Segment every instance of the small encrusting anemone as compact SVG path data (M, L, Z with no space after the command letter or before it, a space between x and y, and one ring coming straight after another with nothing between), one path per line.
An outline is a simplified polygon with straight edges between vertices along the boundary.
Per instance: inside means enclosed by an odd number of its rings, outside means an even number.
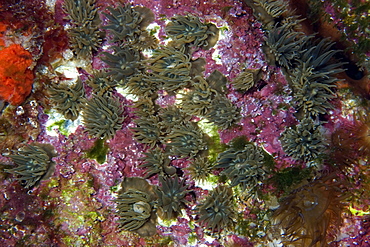
M57 111L64 115L64 117L68 119L75 120L79 116L79 112L81 109L85 94L84 88L82 83L80 79L78 79L75 84L71 86L66 84L51 85L48 90L52 101L55 105Z
M153 236L156 232L156 226L155 228L156 218L154 204L156 200L156 196L154 192L152 187L145 179L136 177L132 177L130 178L125 178L122 184L122 188L118 195L117 199L115 200L117 204L117 213L120 218L117 222L119 223L121 228L124 230L137 232L140 236L144 237Z
M310 118L304 118L297 126L286 128L282 134L280 140L281 141L283 150L290 156L295 159L300 160L307 162L311 162L319 158L327 146L327 144L323 136L323 127L317 124Z
M165 29L166 33L171 37L176 44L189 44L198 48L209 49L217 43L219 34L219 30L215 25L211 23L205 24L201 23L199 17L194 16L189 14L186 16L176 16L171 18L171 22L168 23Z
M11 169L5 169L6 172L17 175L21 177L16 178L21 181L25 188L31 188L39 183L41 180L46 179L51 176L54 171L54 162L52 161L52 157L56 156L54 149L50 144L33 143L24 147L15 154L7 156L18 166Z
M320 247L327 246L327 243L334 240L343 221L341 215L345 205L344 199L348 198L345 187L345 183L333 174L328 176L315 180L295 190L280 203L280 207L274 212L273 218L275 227L284 230L284 241L287 245L294 244L294 246L311 247Z
M211 162L210 163L207 157L197 157L199 158L195 158L193 162L190 163L189 167L186 168L187 171L188 169L189 175L190 175L192 179L202 182L206 180L207 178L211 173L213 166Z
M99 30L100 20L98 13L98 9L95 0L66 0L64 3L64 8L67 15L67 19L71 20L71 28L67 30L70 41L71 47L78 58L90 58L93 51L97 51L101 45L104 34Z
M240 185L243 191L247 190L248 193L253 189L260 183L264 180L266 176L266 172L263 167L264 163L264 156L262 150L258 147L252 144L246 144L243 150L238 150L231 148L220 154L217 159L216 164L213 168L224 168L224 170L220 173L226 176L230 181L230 186L234 187L235 186Z
M158 174L162 176L166 174L171 175L175 174L176 172L176 168L170 165L171 160L169 159L168 155L165 154L161 148L157 147L149 151L143 154L146 156L141 159L145 162L139 166L147 169L145 172L145 178L147 178L155 174Z
M207 149L207 146L204 140L204 137L202 132L196 124L190 122L179 126L175 126L170 134L164 138L166 143L171 149L171 154L182 157L192 157L196 156L199 152Z
M222 185L220 185L210 192L205 201L196 207L196 211L199 216L198 222L203 226L212 231L210 232L219 232L222 230L227 230L231 229L234 225L234 220L236 216L236 212L234 207L233 194L232 189Z
M171 219L175 218L180 214L181 210L189 202L184 198L189 191L185 184L185 180L180 180L177 176L173 177L164 177L160 176L159 179L161 186L155 190L158 197L158 205L159 209L158 214L161 218L167 219Z
M127 83L128 79L137 74L142 70L141 62L142 56L140 52L128 46L118 47L120 46L112 46L113 53L103 52L105 56L102 60L109 66L107 70L108 70L107 75L112 76L113 79L118 83L124 84Z
M144 35L145 37L147 33L145 29L154 19L154 15L151 10L145 7L138 6L134 7L128 4L124 6L119 6L116 8L107 7L111 14L104 13L108 20L108 24L102 28L113 34L113 42L117 42L121 43L124 41L134 43Z
M85 126L87 131L91 136L99 138L112 138L115 134L117 130L121 129L124 118L122 115L124 110L120 103L118 99L111 95L111 92L101 96L95 95L92 99L87 101L83 113L83 122Z
M232 82L233 87L237 90L242 93L244 93L253 87L260 78L261 76L261 69L245 69L245 71L241 72Z

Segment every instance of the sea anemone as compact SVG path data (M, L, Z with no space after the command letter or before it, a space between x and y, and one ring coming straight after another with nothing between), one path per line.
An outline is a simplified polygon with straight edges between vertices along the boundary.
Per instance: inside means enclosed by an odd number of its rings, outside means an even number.
M166 219L171 219L176 218L180 214L181 210L189 202L185 199L185 195L190 191L186 189L189 187L185 185L185 180L180 180L177 176L173 177L166 177L160 176L159 179L161 186L156 189L155 191L157 195L158 199L158 205L159 209L158 214L161 218Z
M110 91L115 87L117 86L117 81L113 80L111 76L108 76L106 71L102 70L98 71L94 71L93 75L89 77L90 78L86 81L89 86L92 87L94 93L99 94L104 93L108 91Z
M190 116L183 112L177 107L174 105L170 105L168 106L159 110L159 115L161 128L163 133L169 133L174 126L180 125L190 120L191 116Z
M84 0L80 1L72 0L66 0L64 3L64 8L67 14L67 18L71 20L72 27L67 30L71 47L74 51L78 58L89 58L92 54L93 51L97 51L100 46L102 42L103 34L99 29L100 21L98 13L97 14L98 9L95 4L95 0Z
M99 138L112 138L115 134L117 130L121 129L124 118L122 115L124 110L119 101L116 97L112 96L110 92L109 92L104 95L94 95L92 99L87 101L84 107L83 114L83 122L86 129L88 133L92 136Z
M181 109L189 115L204 116L209 113L210 109L212 106L212 100L218 91L212 89L207 81L201 76L196 76L192 82L193 88L182 97Z
M104 13L108 20L108 25L102 27L107 30L113 34L113 42L121 42L125 40L131 42L135 43L140 37L145 29L154 19L154 15L149 8L143 7L138 6L133 8L130 4L124 6L120 6L116 8L108 7L110 14Z
M122 183L122 189L120 190L116 200L115 201L117 204L117 214L119 218L118 222L123 230L132 231L137 232L140 236L144 237L153 236L156 232L156 226L155 228L156 218L154 206L156 196L151 185L143 178L134 177L128 178L126 177Z
M155 82L151 81L149 77L147 75L143 74L138 74L138 75L131 77L125 85L130 93L139 96L150 96L158 90L157 88L157 84Z
M297 111L302 111L305 117L315 117L321 114L325 114L328 110L334 108L330 101L336 97L335 93L332 91L336 88L336 84L326 83L320 82L320 80L316 80L318 75L314 75L313 69L310 67L308 68L304 66L294 69L292 75L293 88L294 94L294 106Z
M159 49L154 50L152 58L147 60L147 69L149 70L151 77L150 79L159 83L160 83L160 87L169 92L173 92L183 87L187 86L190 82L190 71L191 67L190 56L186 55L182 51L172 47L162 47Z
M239 109L234 105L225 97L219 94L217 94L214 98L211 103L211 106L208 113L207 113L205 117L211 122L215 124L217 126L222 129L226 129L231 127L239 121L241 117L240 113L240 109Z
M81 109L84 99L85 93L82 82L79 78L75 84L71 86L66 84L52 84L48 89L49 94L52 101L55 105L57 111L61 113L68 119L75 120L79 116L79 112Z
M111 14L103 13L108 19L108 25L102 27L107 30L113 34L113 42L121 42L127 39L132 40L141 32L140 27L140 23L142 20L141 14L131 7L132 6L128 4L124 6L119 6L115 9L108 6L107 8Z
M318 246L326 246L328 242L335 239L335 235L339 232L339 228L343 221L341 217L342 212L345 206L344 199L348 198L348 194L345 193L345 184L333 175L317 179L293 191L285 198L281 202L279 208L273 213L273 222L276 228L284 230L284 239L287 245L292 244L295 246L309 247Z
M135 137L138 142L149 146L149 147L153 148L155 145L160 143L160 137L161 133L160 130L158 117L156 116L151 115L144 118L136 119L134 120L137 125L137 127L130 128L134 131L133 132Z
M148 97L148 94L147 96L139 97L138 99L131 107L135 109L134 114L141 118L149 118L154 115L155 115L156 112L158 107L153 101L153 99Z
M205 157L197 157L199 158L195 158L186 169L187 170L188 170L190 175L192 179L197 180L202 182L206 180L211 173L213 166L211 162Z
M283 14L287 11L288 4L286 1L282 0L254 0L254 2L257 6L261 6L271 17L276 18L280 17Z
M153 148L155 149L149 150L149 152L144 153L145 157L142 158L143 162L144 163L140 165L140 167L148 169L145 171L145 178L147 178L155 174L159 174L160 176L164 176L165 174L170 175L174 175L176 172L176 168L171 166L170 165L171 160L169 159L168 154L165 153L161 148L157 147Z
M82 58L83 59L85 58L90 59L91 56L93 51L97 51L100 47L102 42L102 35L98 28L94 27L96 28L89 27L83 26L85 27L73 27L67 30L68 32L69 39L70 45L72 49L76 55L78 59Z
M193 46L205 49L209 49L217 43L219 32L218 28L213 24L210 23L206 24L201 23L198 17L189 14L186 16L176 16L171 18L171 22L169 22L165 28L167 35L173 39L176 43L189 44L193 45Z
M207 146L204 140L204 137L202 132L196 124L189 121L188 123L174 127L169 135L164 138L165 144L171 148L171 154L175 156L186 157L195 157L199 152L207 149Z
M260 74L261 69L246 69L246 70L240 73L232 82L233 87L237 90L244 93L254 86L256 82L260 79L261 73Z
M331 84L333 79L329 76L338 73L345 71L340 67L346 63L340 62L335 62L331 61L334 55L341 51L339 50L331 49L335 43L331 42L327 39L323 39L319 42L315 44L310 37L309 39L304 39L306 40L304 48L299 60L307 67L313 68L315 76L322 82L328 80Z
M21 181L25 188L31 188L36 185L42 180L46 179L51 176L54 171L54 162L52 161L52 157L56 156L54 149L51 145L47 144L33 143L24 147L15 154L11 155L7 155L17 167L10 169L5 169L5 171L14 175L21 176L16 179Z
M65 11L67 14L67 19L71 20L72 23L78 26L79 25L86 25L93 21L95 21L99 20L98 12L98 8L96 6L96 1L94 0L65 0L64 3L63 7Z
M302 41L302 35L301 33L290 30L287 24L279 27L275 25L272 30L269 31L267 36L266 43L270 49L270 53L274 55L276 63L286 68L292 68L292 64L297 60L300 50Z
M282 145L283 150L291 157L298 160L302 160L306 162L310 162L318 159L325 150L327 146L326 140L323 135L323 127L315 122L310 118L304 118L299 124L293 127L286 128L282 134L280 138Z
M236 212L234 207L233 192L231 188L221 185L220 185L210 192L210 193L206 198L204 202L197 206L195 210L199 216L198 222L203 226L212 231L210 232L219 232L223 229L224 230L230 230L234 225L234 220L236 217Z
M143 30L145 31L141 31L139 35L136 39L132 41L130 45L135 49L140 50L152 50L158 48L159 42L157 38L153 35L152 35L147 31Z
M141 59L142 61L142 56L140 52L127 46L121 47L116 46L112 46L113 54L106 52L102 53L106 56L102 60L109 66L108 69L107 75L110 75L116 81L123 84L127 82L130 77L138 73L142 70Z
M265 162L263 153L261 149L252 144L246 144L243 150L238 150L231 148L218 155L214 169L223 168L225 169L220 173L226 176L230 181L230 186L232 187L240 185L243 191L247 190L249 192L262 182L266 177L266 172L263 167Z
M329 42L325 38L315 45L310 36L306 41L302 48L303 51L300 55L300 57L297 62L297 66L293 71L290 76L293 83L292 85L295 99L296 99L296 109L298 110L302 109L307 116L316 116L320 114L325 114L328 110L333 108L330 100L336 97L334 91L336 87L335 81L339 80L335 78L331 75L344 71L340 68L344 63L330 61L335 54L340 51L331 49L334 43Z

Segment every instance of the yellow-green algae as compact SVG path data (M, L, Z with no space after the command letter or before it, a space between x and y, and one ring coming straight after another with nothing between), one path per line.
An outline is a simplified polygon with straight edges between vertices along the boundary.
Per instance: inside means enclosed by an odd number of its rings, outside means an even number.
M65 246L97 246L97 244L101 239L101 233L102 229L98 223L103 221L106 219L100 209L101 205L92 195L96 193L92 186L92 182L93 178L86 174L74 173L70 179L66 179L52 178L40 195L44 198L45 201L49 201L53 205L58 205L58 207L54 207L49 213L54 219L55 229L63 236L62 241ZM80 229L84 233L80 235L77 233Z

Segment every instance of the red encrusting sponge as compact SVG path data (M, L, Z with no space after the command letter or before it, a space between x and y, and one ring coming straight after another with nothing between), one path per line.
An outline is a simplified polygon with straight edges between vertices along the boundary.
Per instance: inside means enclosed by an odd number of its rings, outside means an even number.
M34 76L33 72L28 68L32 63L32 55L27 51L20 45L16 44L13 44L1 50L0 51L0 99L8 102L13 105L20 105L26 98L30 94L32 87Z

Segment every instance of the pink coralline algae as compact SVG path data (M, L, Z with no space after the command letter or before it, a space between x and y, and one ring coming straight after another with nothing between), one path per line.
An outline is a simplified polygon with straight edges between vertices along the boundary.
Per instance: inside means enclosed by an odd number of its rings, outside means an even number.
M353 93L325 69L342 65L329 63L343 55L332 48L322 55L318 43L302 28L287 1L141 0L73 0L41 1L44 13L37 12L31 0L0 2L4 14L0 20L0 51L7 43L26 48L32 52L18 58L34 59L36 65L33 69L35 78L30 95L16 102L19 106L8 104L13 102L4 97L0 104L0 246L176 246L282 246L302 233L288 230L289 224L315 230L311 220L294 217L280 225L273 221L274 212L281 212L284 205L293 195L305 210L316 206L315 198L325 199L323 189L309 191L314 181L329 179L351 193L350 197L333 187L341 207L333 213L340 224L331 236L325 229L319 229L327 239L320 239L321 246L369 246L369 205L370 198L368 134L370 128L368 99ZM54 147L56 155L49 160L55 165L54 173L25 188L21 175L6 173L17 165L11 157L24 147L36 144ZM302 43L284 45L273 54L265 39L281 26L286 27L286 37L302 37ZM306 114L320 90L331 92L329 105L334 107L316 115ZM73 118L61 111L52 89L61 86L79 91L77 99L70 91L64 90L66 105L79 106L64 110L73 112ZM289 141L297 155L291 155L284 145L285 130L298 128L303 134ZM306 151L295 147L304 141L308 142L313 150L319 149L312 162L299 157ZM290 48L297 51L287 63L293 68L280 67L279 56ZM319 129L327 148L323 149L311 136L318 134L305 126L308 122ZM130 21L131 34L116 32L116 19ZM241 85L236 84L239 74L254 71L252 81ZM314 50L317 61L297 59ZM14 14L26 22L25 28L17 22L10 28ZM95 36L97 43L82 47L89 35ZM305 109L297 108L297 99L305 104ZM116 17L118 7L125 17ZM22 9L32 14L32 18L24 15ZM319 77L314 71L324 68ZM87 3L89 11L80 10ZM147 39L154 43L145 47ZM305 75L310 78L310 84L306 83ZM39 23L37 15L46 22ZM284 213L291 214L289 206ZM303 192L304 200L298 201ZM278 12L279 18L271 17Z

